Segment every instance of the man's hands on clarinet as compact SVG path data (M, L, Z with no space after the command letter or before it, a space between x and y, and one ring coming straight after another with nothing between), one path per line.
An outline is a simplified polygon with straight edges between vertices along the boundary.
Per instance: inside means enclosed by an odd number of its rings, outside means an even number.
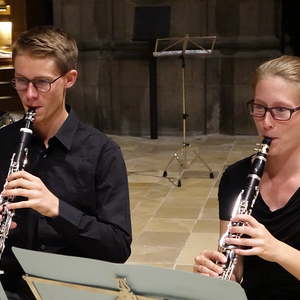
M12 210L23 208L31 208L35 210L39 213L45 216L50 217L54 217L58 216L59 212L59 200L44 184L41 179L25 171L18 171L8 176L6 184L2 192L2 196L24 197L28 200L17 202L11 202L6 206ZM12 221L11 229L16 228L16 223Z

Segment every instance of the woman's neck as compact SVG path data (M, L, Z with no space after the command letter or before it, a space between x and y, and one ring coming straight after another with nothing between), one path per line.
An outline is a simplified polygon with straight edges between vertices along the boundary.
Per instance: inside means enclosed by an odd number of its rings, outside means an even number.
M294 153L289 153L288 155L274 156L270 156L267 160L266 171L268 174L270 178L275 177L280 177L289 178L295 176L296 174L300 174L300 151L294 151Z

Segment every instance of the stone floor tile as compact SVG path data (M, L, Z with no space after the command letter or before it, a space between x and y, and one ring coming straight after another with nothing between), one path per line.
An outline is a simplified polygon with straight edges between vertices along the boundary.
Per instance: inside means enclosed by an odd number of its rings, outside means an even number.
M212 233L219 234L219 221L216 219L203 219L197 221L192 231L192 232L205 233Z
M128 261L128 263L134 263L158 266L162 264L174 265L175 261L178 256L181 249L180 248L164 247L160 247L154 246L156 247L142 246L136 246L132 248L132 253Z
M218 204L218 187L221 175L227 166L255 152L254 148L260 139L254 136L239 136L211 135L186 137L191 146L187 151L186 167L181 174L181 166L175 159L167 169L167 165L172 158L175 152L182 153L182 136L163 136L156 139L150 139L146 137L110 136L119 144L123 153L128 172L128 176L131 205L131 213L133 234L132 253L127 263L134 264L143 264L192 272L193 259L201 251L205 249L216 249L219 237ZM202 158L209 168L196 156L194 150ZM181 175L181 187L177 187L179 175ZM213 172L215 178L210 178L209 167ZM167 171L167 177L163 176L163 171Z
M167 207L159 208L155 214L155 217L164 218L186 219L197 219L200 211L201 209L201 207L187 207L181 206L183 207ZM211 214L213 213L212 211Z
M161 218L157 218L153 217L147 224L145 228L145 231L164 232L191 232L193 229L195 225L195 220L179 219L171 218L173 219Z
M196 233L192 232L189 236L184 246L184 249L191 248L195 248L200 250L209 249L217 249L217 247L219 236L217 233Z
M193 272L193 265L189 264L191 265L175 265L175 270L177 270L189 272Z
M184 249L183 247L177 259L175 264L178 265L193 265L194 261L194 259L200 252L203 248L200 249L197 247L185 247ZM204 247L205 250L207 248L205 247Z
M137 246L145 246L156 247L154 246L161 247L167 247L182 248L184 245L190 233L186 232L164 232L144 231L139 237L136 241L135 244Z

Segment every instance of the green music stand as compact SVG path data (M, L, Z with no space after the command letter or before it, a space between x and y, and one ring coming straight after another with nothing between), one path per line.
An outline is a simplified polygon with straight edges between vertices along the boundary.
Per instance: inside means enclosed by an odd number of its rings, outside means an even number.
M14 247L13 251L25 272L24 278L27 282L36 298L44 300L64 300L68 299L77 300L155 300L159 299L172 300L218 300L222 299L239 300L247 300L244 290L235 282L208 277L190 272L181 271L141 265L111 263L97 260L53 254L23 249Z
M8 299L3 288L2 284L0 282L0 300L8 300Z

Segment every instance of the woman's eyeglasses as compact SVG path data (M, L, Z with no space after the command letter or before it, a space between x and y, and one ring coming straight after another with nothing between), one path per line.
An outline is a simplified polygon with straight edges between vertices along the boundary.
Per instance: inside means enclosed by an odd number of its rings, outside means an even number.
M290 108L278 106L279 107L267 107L263 105L255 103L254 100L250 100L247 104L248 109L250 114L254 117L258 118L262 118L265 117L266 113L269 111L273 119L281 121L286 121L290 120L293 113L300 110L300 107Z

